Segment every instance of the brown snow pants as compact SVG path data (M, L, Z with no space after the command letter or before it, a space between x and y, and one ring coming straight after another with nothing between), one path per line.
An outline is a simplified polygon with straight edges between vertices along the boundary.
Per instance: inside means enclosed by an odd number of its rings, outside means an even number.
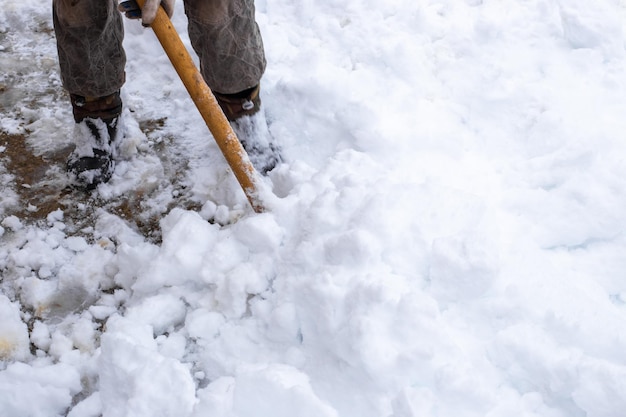
M124 83L126 59L122 44L124 34L122 16L117 10L118 0L53 0L53 19L63 86L72 94L93 97L102 97L118 91ZM233 94L255 86L259 83L266 64L261 36L255 17L254 0L184 0L185 13L188 19L188 31L192 45L200 60L200 70L206 82L213 91L225 94Z

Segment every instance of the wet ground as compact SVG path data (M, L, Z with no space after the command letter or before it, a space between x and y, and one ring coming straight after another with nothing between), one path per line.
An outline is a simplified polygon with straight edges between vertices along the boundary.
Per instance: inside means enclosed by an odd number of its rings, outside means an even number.
M15 215L25 224L46 225L49 214L58 210L62 211L67 235L88 235L96 219L98 211L102 209L121 218L152 242L161 242L159 221L173 206L199 211L200 203L193 198L185 183L189 160L180 150L175 139L160 132L167 119L134 119L141 131L148 139L139 152L152 157L159 157L162 173L154 185L103 200L97 191L87 192L74 188L69 184L65 169L66 160L73 148L72 140L68 137L73 128L69 98L62 86L58 66L56 44L48 16L33 16L28 22L31 38L27 43L7 28L0 28L0 67L4 69L0 74L0 186L0 221L8 216ZM166 201L156 208L154 201Z
M162 191L162 187L152 190L148 196L141 192L133 193L108 200L100 199L96 191L86 192L70 185L65 174L65 165L67 157L72 150L71 145L43 155L36 155L27 143L25 135L13 135L0 131L0 148L5 149L0 155L0 161L13 180L8 185L18 196L20 202L5 207L5 215L14 215L27 224L45 224L49 214L58 210L62 210L67 234L81 234L92 225L95 219L95 212L99 209L104 209L127 221L129 225L154 242L161 241L159 222L164 213L155 212L153 208L143 205L143 201ZM170 185L176 190L174 198L168 210L175 206L198 210L199 203L192 201L186 193L184 185L177 182L179 171L185 170L185 161L172 161L168 153L167 144L161 143L152 149L163 161L163 167L170 167ZM143 128L147 131L154 129L159 121L143 122Z

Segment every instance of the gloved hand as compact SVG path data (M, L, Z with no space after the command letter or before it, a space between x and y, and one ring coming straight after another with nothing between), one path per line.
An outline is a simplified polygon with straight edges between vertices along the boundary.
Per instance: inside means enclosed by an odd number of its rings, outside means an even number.
M143 9L141 9L135 0L128 0L119 4L118 9L120 12L124 13L127 18L134 19L141 19L143 26L150 26L155 19L159 5L161 5L169 17L172 17L174 9L174 4L175 0L146 0Z

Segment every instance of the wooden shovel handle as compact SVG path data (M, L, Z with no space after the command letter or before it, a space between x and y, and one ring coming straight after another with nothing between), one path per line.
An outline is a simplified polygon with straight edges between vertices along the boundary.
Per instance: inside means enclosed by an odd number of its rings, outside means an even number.
M251 163L248 156L219 105L213 93L204 80L180 38L170 19L162 7L159 6L156 17L151 26L158 39L204 120L229 165L241 186L253 209L258 213L264 211L258 197L258 175ZM143 8L145 0L137 0L138 5Z

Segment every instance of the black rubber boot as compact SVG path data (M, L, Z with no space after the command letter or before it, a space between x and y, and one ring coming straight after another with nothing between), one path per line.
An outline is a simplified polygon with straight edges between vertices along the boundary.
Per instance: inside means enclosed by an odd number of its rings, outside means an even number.
M115 149L114 142L118 133L118 125L122 107L122 103L119 92L108 96L96 98L92 98L75 95L71 95L72 105L74 110L76 147L68 159L67 170L75 186L86 190L91 190L101 183L107 182L112 176L115 166Z

